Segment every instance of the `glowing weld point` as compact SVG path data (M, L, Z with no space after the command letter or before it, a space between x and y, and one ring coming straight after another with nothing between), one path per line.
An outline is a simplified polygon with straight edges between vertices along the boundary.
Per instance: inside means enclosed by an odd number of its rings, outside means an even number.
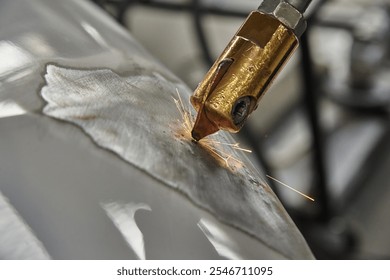
M284 186L293 191L314 202L315 200L311 197L293 188L282 182L271 176L267 175L265 175L269 178Z
M251 153L252 151L248 149L241 148L238 143L226 143L215 140L211 138L203 138L197 142L198 144L208 151L215 157L220 160L229 168L235 167L238 168L243 167L244 163L230 154L222 150L223 147L230 147L236 150L248 153ZM182 126L183 130L180 134L182 138L188 139L192 139L191 131L195 121L195 117L191 114L189 109L191 105L188 105L188 108L185 107L177 88L176 91L179 99L173 98L173 99L177 108L180 113L182 120L177 120Z

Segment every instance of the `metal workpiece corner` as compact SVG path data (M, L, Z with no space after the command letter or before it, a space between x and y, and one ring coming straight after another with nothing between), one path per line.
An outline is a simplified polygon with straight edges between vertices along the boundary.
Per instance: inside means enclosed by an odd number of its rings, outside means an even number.
M274 17L284 24L287 27L291 29L298 38L303 34L306 29L307 24L303 14L309 4L310 4L311 0L289 0L291 1L283 0L263 0L258 9L260 12L268 14Z

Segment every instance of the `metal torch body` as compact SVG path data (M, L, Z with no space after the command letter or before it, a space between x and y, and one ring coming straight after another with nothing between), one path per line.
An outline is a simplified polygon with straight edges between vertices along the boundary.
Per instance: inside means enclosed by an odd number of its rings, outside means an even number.
M248 17L222 53L200 83L191 98L191 102L198 113L192 133L193 139L198 140L221 129L231 132L238 132L241 128L252 111L256 109L261 98L273 82L275 78L299 44L299 37L304 31L306 24L301 12L287 2L270 0L264 1L258 10L252 12Z

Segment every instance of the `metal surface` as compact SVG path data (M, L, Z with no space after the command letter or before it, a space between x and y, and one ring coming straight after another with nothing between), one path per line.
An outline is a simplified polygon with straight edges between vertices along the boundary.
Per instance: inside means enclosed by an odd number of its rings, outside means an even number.
M198 140L221 129L233 132L239 131L250 113L257 108L257 104L285 63L298 45L298 40L292 31L287 28L278 20L268 15L254 11L250 15L198 86L191 99L192 103L199 113L193 131L193 137ZM246 113L240 117L238 122L235 116L237 105L245 97L250 98L250 105L243 103L246 107L241 111Z
M50 257L41 243L19 215L16 210L12 207L5 197L0 193L0 259L19 259L23 258L36 259L49 259Z
M300 258L313 258L303 238L271 190L262 183L261 177L244 156L228 147L227 151L243 162L233 170L217 161L198 145L177 136L180 116L173 99L177 88L186 104L190 94L189 89L163 67L155 62L128 34L98 9L83 1L34 1L10 0L2 3L0 14L0 57L3 62L0 71L0 103L8 108L7 114L0 118L2 137L0 144L0 189L48 254L56 259L99 259L144 258L148 259L185 258ZM222 142L231 141L229 136L222 134L215 138ZM223 248L219 245L227 240L230 242ZM33 258L30 254L17 258Z

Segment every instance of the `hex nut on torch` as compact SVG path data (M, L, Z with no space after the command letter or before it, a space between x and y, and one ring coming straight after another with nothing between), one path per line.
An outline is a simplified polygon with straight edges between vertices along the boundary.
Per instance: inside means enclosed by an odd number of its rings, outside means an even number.
M267 14L271 15L277 19L287 27L291 29L298 38L303 34L306 29L307 24L305 19L302 13L289 3L284 0L264 0L258 8L259 11Z

